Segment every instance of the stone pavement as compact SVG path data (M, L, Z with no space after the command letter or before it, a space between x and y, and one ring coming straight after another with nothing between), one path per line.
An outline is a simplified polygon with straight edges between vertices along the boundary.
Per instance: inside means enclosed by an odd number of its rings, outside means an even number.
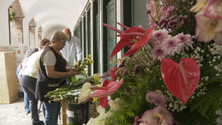
M32 125L31 118L32 117L27 116L25 113L24 109L24 105L23 98L18 98L16 101L10 104L0 104L0 125ZM40 120L44 121L44 115L43 117L42 107L41 109L40 116ZM61 116L58 121L58 125L62 125L62 115L59 116ZM97 112L89 110L91 111L89 111L90 114L94 114ZM92 104L91 103L89 108L91 109L95 106ZM94 115L89 115L90 119L92 117L97 117ZM39 104L40 106L40 101Z
M25 113L24 109L24 105L23 98L18 98L16 101L10 104L0 104L0 125L32 125L31 118L32 117L27 116ZM44 117L42 112L40 112L40 120L44 121ZM62 121L61 119L58 121L60 125L61 125Z

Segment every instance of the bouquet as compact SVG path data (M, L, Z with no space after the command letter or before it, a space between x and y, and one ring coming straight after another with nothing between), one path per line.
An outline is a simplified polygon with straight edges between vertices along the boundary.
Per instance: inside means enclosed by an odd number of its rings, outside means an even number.
M101 87L89 87L79 94L86 92L85 96L82 102L85 103L91 98L100 98L100 105L107 110L102 112L103 117L92 118L87 124L106 125L111 125L115 124L122 125L217 125L216 121L222 117L215 112L221 109L222 89L222 65L221 61L222 53L222 22L222 0L149 0L146 5L150 29L144 30L141 26L135 27L128 27L122 24L118 23L121 26L125 28L124 32L106 24L103 25L117 32L117 37L122 37L114 48L110 56L110 59L125 46L129 47L128 51L122 55L121 59L116 59L116 63L119 67L114 67L110 69L110 74L113 79L106 79L103 83ZM111 100L119 99L114 103L119 107L116 111L107 106L107 96L111 96ZM96 90L94 93L90 94L88 89Z

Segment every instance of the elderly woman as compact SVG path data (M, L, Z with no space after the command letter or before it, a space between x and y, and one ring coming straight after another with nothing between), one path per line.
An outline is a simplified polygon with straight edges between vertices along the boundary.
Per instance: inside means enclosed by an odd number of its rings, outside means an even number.
M63 78L70 77L74 76L79 73L72 70L71 70L67 72L66 70L66 66L67 62L66 61L62 56L60 52L61 49L65 46L65 42L68 38L66 34L61 31L57 31L53 33L51 40L51 45L47 46L42 53L40 60L39 74L37 78L37 83L35 97L42 101L45 108L45 125L57 125L58 116L60 111L61 106L60 102L53 102L49 103L49 98L43 97L50 91L52 91L66 84L66 81L58 82Z

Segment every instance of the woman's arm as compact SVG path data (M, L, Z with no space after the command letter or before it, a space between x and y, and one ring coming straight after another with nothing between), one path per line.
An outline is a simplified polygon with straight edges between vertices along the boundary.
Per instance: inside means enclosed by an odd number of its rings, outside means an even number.
M47 76L51 78L59 79L60 78L70 77L74 76L79 73L79 72L71 70L67 72L63 72L55 71L55 66L45 66Z

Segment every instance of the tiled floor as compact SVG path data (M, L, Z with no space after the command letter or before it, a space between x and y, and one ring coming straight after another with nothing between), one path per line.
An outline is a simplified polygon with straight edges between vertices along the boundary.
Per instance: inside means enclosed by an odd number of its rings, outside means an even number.
M31 118L29 116L25 115L25 112L23 106L24 108L23 98L18 98L16 101L10 104L0 104L0 125L32 125L31 120ZM44 120L43 114L41 111L40 116L40 120Z
M31 120L31 118L30 117L25 115L24 106L23 98L18 98L16 101L10 104L0 104L0 125L32 125ZM44 117L42 112L40 112L40 120L44 121ZM62 125L62 115L60 119L59 117L58 124L61 125ZM93 106L93 104L90 104L91 109ZM88 113L96 113L91 111ZM96 117L92 115L91 117Z

